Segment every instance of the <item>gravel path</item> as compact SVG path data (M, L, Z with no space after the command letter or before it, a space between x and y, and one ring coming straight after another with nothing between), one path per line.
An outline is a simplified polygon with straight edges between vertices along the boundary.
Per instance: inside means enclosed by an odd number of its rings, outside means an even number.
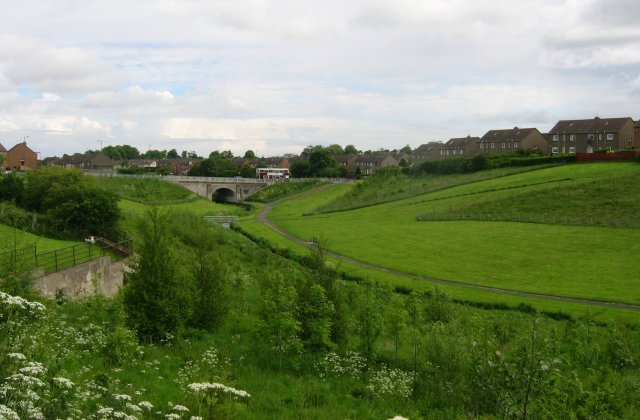
M386 268L353 259L327 250L326 254L344 262L361 267L391 274L438 284L449 285L516 296L536 298L555 301L575 303L606 307L636 310L640 310L640 305L613 302L609 302L577 298L525 292L499 288L477 285L455 281L432 278ZM320 190L332 186L328 185L308 192L290 199L275 203L270 203L266 204L261 212L257 215L256 220L275 230L280 234L308 248L314 245L284 230L272 222L268 220L267 216L271 211L274 206L298 199L316 193Z

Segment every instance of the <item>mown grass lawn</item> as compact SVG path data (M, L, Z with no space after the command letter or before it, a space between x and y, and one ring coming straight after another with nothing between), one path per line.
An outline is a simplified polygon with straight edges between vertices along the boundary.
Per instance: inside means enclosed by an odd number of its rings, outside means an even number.
M446 210L473 196L477 200L491 200L503 196L506 187L547 188L554 184L584 183L591 178L623 176L637 170L637 164L617 163L609 164L570 165L469 184L405 200L352 211L313 216L302 216L303 212L317 202L329 199L337 190L325 190L317 197L309 197L274 208L270 219L286 230L302 238L325 237L329 249L358 260L419 275L469 283L537 293L640 304L640 288L638 284L640 262L634 256L640 252L640 230L632 229L495 222L416 222L416 215L425 212Z
M451 295L454 299L485 303L503 303L514 307L522 303L529 304L539 311L554 312L562 312L570 314L576 318L591 318L606 322L613 321L625 323L634 322L640 322L640 311L603 307L596 307L582 304L516 296L468 288L463 286L445 285L411 278L355 265L328 256L328 263L347 274L393 286L402 286L415 291L428 291L437 286ZM303 256L309 253L308 248L283 236L266 225L253 221L240 222L242 229L255 236L264 238L277 247L287 248L296 255Z
M70 241L54 239L40 236L5 225L0 224L0 252L9 251L14 249L19 249L31 246L36 246L37 252L40 253L63 248L83 243L82 242Z

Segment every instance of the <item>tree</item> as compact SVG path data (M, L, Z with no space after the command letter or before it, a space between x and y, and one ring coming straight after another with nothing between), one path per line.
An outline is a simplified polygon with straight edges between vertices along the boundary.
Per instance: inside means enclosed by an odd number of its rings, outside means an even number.
M335 176L334 171L337 175L337 168L338 168L336 160L333 158L328 150L320 148L312 151L309 156L309 161L310 171L312 176Z
M407 326L407 322L409 317L407 311L402 307L403 299L402 299L396 295L392 297L389 305L386 305L386 324L388 332L393 339L394 345L394 351L396 364L398 360L398 349L402 335Z
M27 210L39 212L43 210L43 203L49 190L55 186L59 187L64 186L72 186L81 183L83 175L79 170L68 170L60 168L46 168L33 171L28 173L25 181L24 202L24 206Z
M382 329L382 317L380 311L380 306L375 293L374 286L367 282L360 303L356 321L357 327L356 331L360 341L358 346L361 353L370 361L372 361L376 343L380 336Z
M305 160L298 160L293 162L290 166L290 172L292 177L297 178L306 178L311 176L311 173L309 161Z
M42 206L49 222L56 232L65 236L69 235L78 238L93 235L112 237L115 232L117 223L120 217L120 211L118 205L118 196L108 191L102 190L87 183L79 183L72 185L55 184L46 193Z
M0 176L0 201L4 201L13 202L17 205L20 205L22 203L24 192L24 185L23 178L14 173Z
M412 153L412 149L410 145L408 144L399 150L404 153L410 154Z
M178 334L184 326L189 316L189 308L186 298L187 294L182 280L178 276L176 259L172 251L171 238L168 231L170 220L167 213L161 212L158 207L154 206L147 211L145 217L138 222L142 245L138 248L138 256L131 265L132 270L127 276L124 291L124 304L128 325L135 330L140 340L144 342L158 342Z
M344 154L358 154L359 152L354 145L347 145L344 149Z
M185 150L184 149L181 153L181 158L186 159L187 157L187 151Z
M311 281L301 294L299 308L300 306L301 337L306 347L313 351L320 351L332 349L335 346L331 339L332 325L332 317L334 310L333 304L329 300L323 287L318 284Z
M302 348L302 343L299 337L301 330L301 325L296 316L297 308L296 303L297 297L295 288L287 282L280 272L267 272L262 290L261 299L262 306L260 313L262 320L262 332L266 339L270 349L277 355L279 371L281 370L285 359L292 362L291 356L299 354Z
M179 157L179 156L176 149L172 149L167 152L167 158L171 159L175 159Z
M243 158L246 159L255 159L256 157L255 152L254 154L253 150L247 150L244 155Z
M212 331L221 324L228 310L228 300L229 294L227 289L225 268L222 258L214 252L214 238L204 225L194 233L195 243L191 271L194 289L192 294L193 312L191 318L191 325L197 328Z
M340 155L344 154L344 151L341 145L337 144L333 144L325 148L331 155Z

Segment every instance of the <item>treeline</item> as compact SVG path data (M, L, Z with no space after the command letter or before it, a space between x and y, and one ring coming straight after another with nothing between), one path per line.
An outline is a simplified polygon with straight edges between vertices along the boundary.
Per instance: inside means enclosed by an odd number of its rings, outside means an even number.
M135 147L128 145L117 145L113 146L106 146L101 150L110 158L116 161L124 161L138 159L166 159L189 158L198 158L197 153L193 151L189 152L184 150L179 154L176 149L164 150L149 150L142 153Z
M255 167L248 161L255 159L254 151L248 150L241 159L237 159L231 151L214 151L209 154L209 157L193 165L188 172L188 176L228 177L240 176L246 178L255 178L256 174Z
M91 178L84 175L81 171L55 168L48 168L29 172L24 175L12 174L0 175L0 223L42 234L63 238L80 239L88 235L97 235L111 237L115 234L120 216L116 195L98 187Z

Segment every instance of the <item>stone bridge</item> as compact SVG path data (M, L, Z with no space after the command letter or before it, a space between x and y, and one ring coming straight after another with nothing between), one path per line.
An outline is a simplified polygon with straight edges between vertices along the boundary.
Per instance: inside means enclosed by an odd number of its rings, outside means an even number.
M236 177L232 178L216 177L165 176L162 176L161 179L171 183L179 185L201 196L213 201L218 202L236 203L244 200L274 182L269 180Z

